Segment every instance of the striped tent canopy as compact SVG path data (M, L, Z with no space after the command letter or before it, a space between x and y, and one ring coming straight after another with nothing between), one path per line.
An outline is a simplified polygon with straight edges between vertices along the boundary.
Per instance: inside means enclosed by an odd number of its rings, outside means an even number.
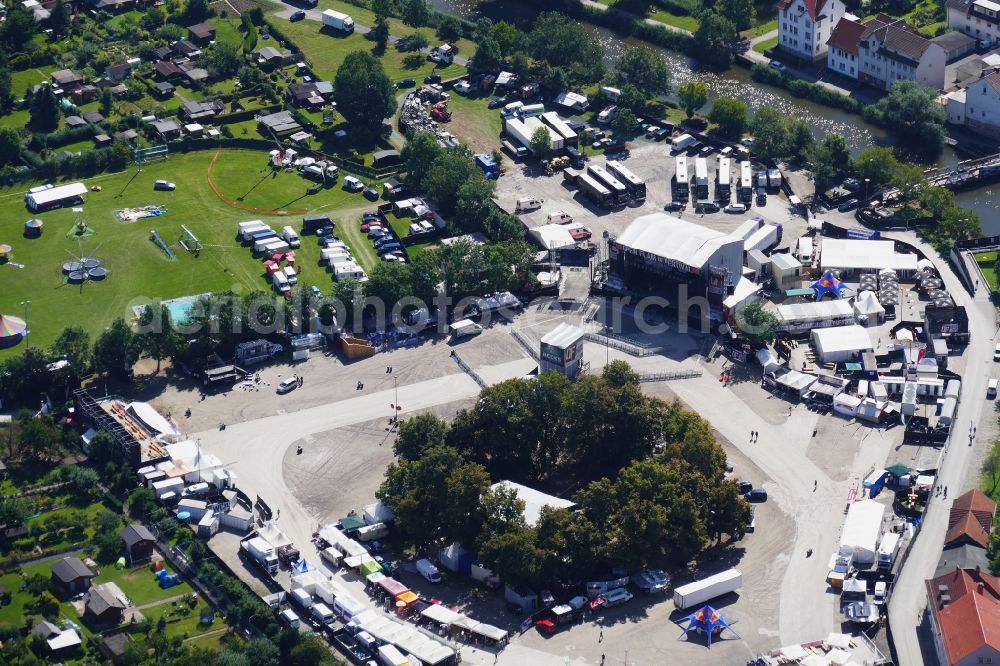
M26 332L27 328L25 321L21 318L9 315L0 315L0 347L13 345L20 341Z

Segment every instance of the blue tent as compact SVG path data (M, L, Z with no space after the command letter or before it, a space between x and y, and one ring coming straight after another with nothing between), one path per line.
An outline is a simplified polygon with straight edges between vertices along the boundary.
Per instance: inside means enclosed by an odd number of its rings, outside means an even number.
M843 292L847 287L834 275L832 271L826 271L823 276L811 285L815 292L817 301L821 300L827 293L833 294L835 298L843 298Z
M719 611L707 605L679 621L689 623L684 630L681 637L686 636L693 631L705 633L708 648L712 647L711 646L713 635L720 634L723 630L727 629L733 633L737 638L740 638Z

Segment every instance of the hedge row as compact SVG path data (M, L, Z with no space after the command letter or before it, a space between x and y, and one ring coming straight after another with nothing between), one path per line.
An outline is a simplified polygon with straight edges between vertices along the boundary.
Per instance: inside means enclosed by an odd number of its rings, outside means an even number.
M627 14L619 12L598 9L580 4L577 0L540 0L548 8L595 25L608 28L626 37L632 36L660 47L698 57L694 38L686 33L670 30L660 25L652 25Z
M789 91L794 96L806 99L827 106L840 109L850 113L861 114L865 105L858 100L815 83L811 83L788 75L768 66L756 62L751 68L751 75L754 81L782 88Z

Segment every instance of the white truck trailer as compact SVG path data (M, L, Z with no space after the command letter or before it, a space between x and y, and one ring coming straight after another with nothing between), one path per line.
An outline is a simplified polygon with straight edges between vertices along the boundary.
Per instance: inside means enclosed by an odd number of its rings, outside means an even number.
M734 568L719 573L704 579L674 589L674 604L677 609L682 610L697 606L720 596L736 591L742 584L742 573Z
M350 15L332 10L333 9L327 9L322 12L322 21L323 25L348 34L354 32L355 26L353 19Z
M469 319L463 319L450 324L449 328L452 338L458 338L480 334L483 330L481 326L475 322Z
M268 575L273 576L278 573L279 561L271 544L264 539L258 536L241 542L240 546L243 553L251 560L263 569Z
M900 543L900 534L895 532L887 532L882 536L877 555L877 566L879 570L891 570L898 552Z

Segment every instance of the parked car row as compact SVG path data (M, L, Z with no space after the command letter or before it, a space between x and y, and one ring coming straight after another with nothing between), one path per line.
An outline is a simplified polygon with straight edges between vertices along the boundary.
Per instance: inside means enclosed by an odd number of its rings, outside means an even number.
M363 215L360 230L365 233L372 242L376 252L383 261L405 263L407 259L400 240L391 227L377 212L367 212Z

